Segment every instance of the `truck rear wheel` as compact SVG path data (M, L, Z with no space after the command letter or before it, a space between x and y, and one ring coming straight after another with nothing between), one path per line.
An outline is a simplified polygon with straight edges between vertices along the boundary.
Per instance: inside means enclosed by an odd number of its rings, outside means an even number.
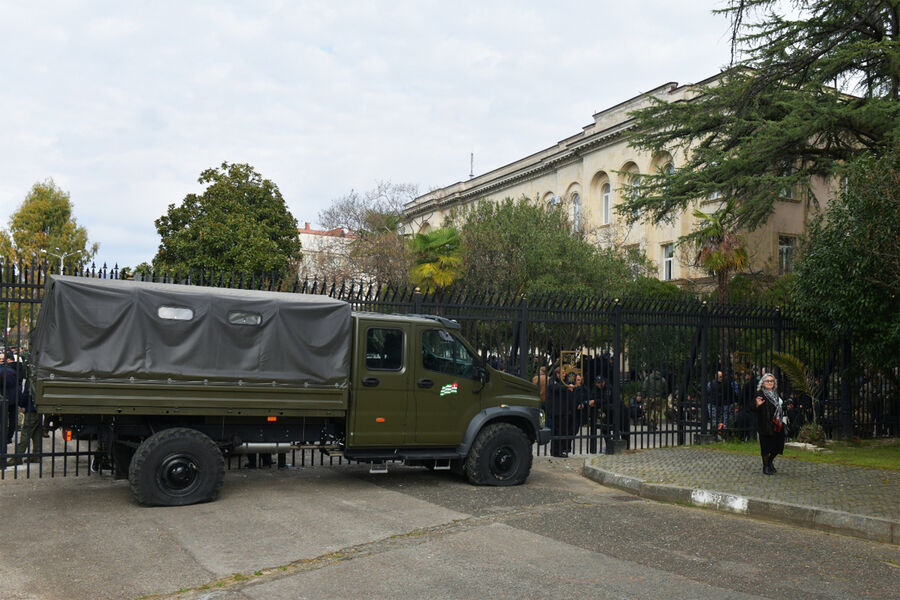
M508 423L498 423L486 426L477 436L466 458L465 471L470 482L477 485L509 486L523 483L529 475L532 463L531 445L527 436L521 429Z
M138 502L145 505L179 506L211 501L217 497L224 481L224 458L215 443L205 434L189 428L173 428L160 431L143 441L135 452L129 467L129 480L132 491Z

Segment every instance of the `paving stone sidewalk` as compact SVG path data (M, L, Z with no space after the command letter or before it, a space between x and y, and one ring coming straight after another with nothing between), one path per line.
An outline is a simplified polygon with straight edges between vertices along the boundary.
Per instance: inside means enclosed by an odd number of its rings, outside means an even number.
M762 473L759 457L685 447L677 447L591 457L585 461L585 475L604 484L624 489L645 497L693 504L730 512L741 513L893 543L900 543L900 472L796 460L780 457L774 461L779 473L769 476Z

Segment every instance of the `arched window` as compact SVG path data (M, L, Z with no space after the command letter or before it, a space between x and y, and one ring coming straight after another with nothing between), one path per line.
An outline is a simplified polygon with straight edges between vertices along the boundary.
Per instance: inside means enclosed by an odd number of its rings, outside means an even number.
M602 214L603 224L606 225L610 223L611 195L611 187L609 183L605 183L601 188L602 204Z
M581 199L579 193L574 193L571 198L572 202L572 217L573 229L577 231L581 229Z
M628 192L632 200L637 200L640 196L641 191L640 188L642 181L641 174L635 173L631 178ZM640 210L636 208L631 212L636 219L640 216Z

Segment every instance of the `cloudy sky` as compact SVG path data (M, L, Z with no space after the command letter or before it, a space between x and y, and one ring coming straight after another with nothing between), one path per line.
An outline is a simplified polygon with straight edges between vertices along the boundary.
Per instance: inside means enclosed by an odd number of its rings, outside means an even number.
M485 172L549 146L590 124L592 114L669 81L696 82L715 73L729 61L728 19L710 14L723 0L453 1L115 2L28 2L0 0L0 224L5 225L34 183L50 178L71 195L77 219L100 246L97 262L132 266L152 258L160 241L152 222L189 193L203 191L197 180L201 171L226 161L248 163L278 185L296 220L315 222L320 211L349 190L368 190L379 180L417 184L421 192L468 178L470 151L475 154L475 173Z

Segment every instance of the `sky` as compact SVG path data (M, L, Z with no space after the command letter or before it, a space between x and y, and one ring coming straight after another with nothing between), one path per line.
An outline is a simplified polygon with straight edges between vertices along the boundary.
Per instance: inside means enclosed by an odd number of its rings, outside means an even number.
M593 123L592 114L669 82L692 83L714 75L729 62L728 17L711 13L723 0L539 1L403 1L105 2L0 0L0 225L4 226L35 183L50 178L71 196L75 217L100 247L95 263L130 267L153 258L160 240L153 222L190 193L201 193L200 172L227 163L248 163L277 186L301 227L346 193L372 189L378 181L416 184L421 193L469 178L471 152L476 176L548 147Z

